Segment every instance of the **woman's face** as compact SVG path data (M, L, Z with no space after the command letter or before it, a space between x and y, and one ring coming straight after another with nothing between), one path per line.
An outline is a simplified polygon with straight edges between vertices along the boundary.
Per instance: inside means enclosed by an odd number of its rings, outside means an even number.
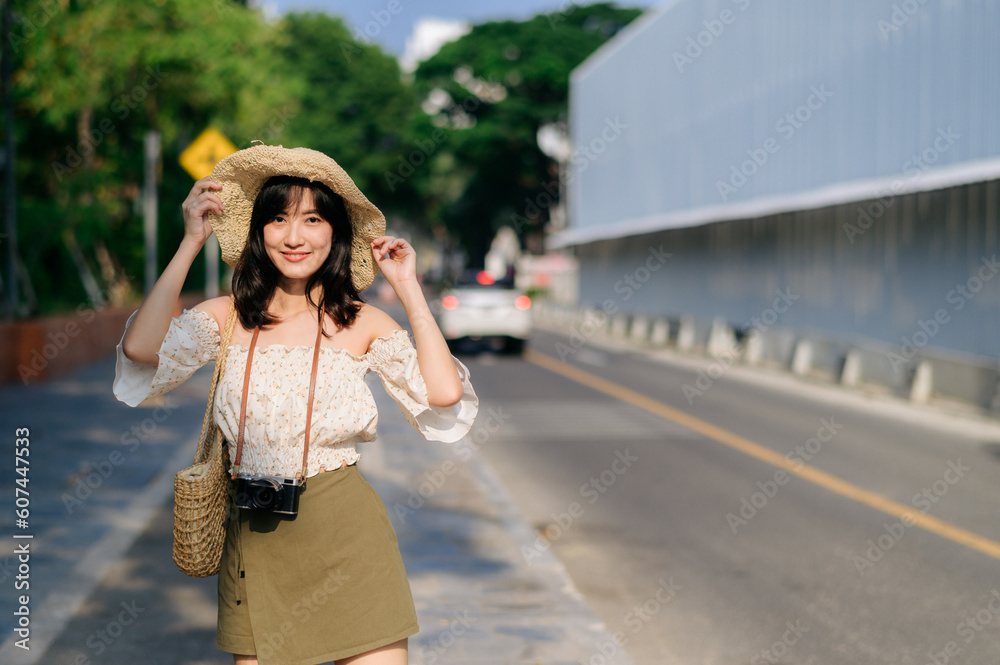
M265 249L271 260L285 278L292 280L307 279L320 268L331 251L333 238L333 229L331 224L316 211L312 190L303 187L298 202L290 204L288 208L268 222L263 229L263 237Z

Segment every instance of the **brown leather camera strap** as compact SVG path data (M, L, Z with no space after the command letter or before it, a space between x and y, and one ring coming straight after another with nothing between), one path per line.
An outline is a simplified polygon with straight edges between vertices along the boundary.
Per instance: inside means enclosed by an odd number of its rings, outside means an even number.
M304 482L306 475L312 411L322 335L322 325L319 325L314 349L308 396L302 469L299 479ZM239 472L244 438L244 431L250 373L253 355L259 332L259 326L255 326L250 346L248 351L241 406L239 430L237 440L237 450L232 478L235 480Z

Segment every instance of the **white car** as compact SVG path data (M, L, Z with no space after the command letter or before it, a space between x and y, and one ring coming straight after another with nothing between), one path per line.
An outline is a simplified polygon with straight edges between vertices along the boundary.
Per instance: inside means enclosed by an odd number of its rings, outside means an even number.
M494 281L488 272L482 271L477 273L474 280L461 281L441 293L441 299L436 302L435 313L444 336L454 350L468 343L487 343L489 347L519 354L523 349L531 327L530 311L531 301L529 297L513 287L511 283Z

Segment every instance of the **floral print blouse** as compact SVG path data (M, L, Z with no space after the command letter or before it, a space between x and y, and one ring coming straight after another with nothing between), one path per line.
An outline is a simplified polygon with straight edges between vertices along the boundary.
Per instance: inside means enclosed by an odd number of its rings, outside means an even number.
M466 365L453 356L465 392L459 402L446 408L428 405L425 382L419 370L415 348L405 330L398 329L373 341L365 355L357 356L344 349L321 346L312 416L307 476L359 461L356 442L375 440L378 415L374 398L363 377L375 370L387 392L398 405L412 426L429 440L452 442L464 436L470 429L479 408ZM314 346L257 345L254 349L240 473L292 477L301 470L308 393ZM206 363L217 358L221 340L216 320L202 309L185 309L179 317L173 317L158 354L160 362L156 368L127 359L119 341L113 391L118 399L133 407L150 397L170 392ZM248 348L235 343L229 347L223 375L217 389L212 414L227 442L236 443ZM136 313L132 314L125 325L127 330Z

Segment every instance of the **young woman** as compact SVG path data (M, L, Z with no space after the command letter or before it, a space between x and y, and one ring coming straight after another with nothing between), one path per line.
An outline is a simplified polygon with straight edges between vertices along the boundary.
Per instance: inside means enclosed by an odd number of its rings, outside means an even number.
M469 432L479 405L465 366L452 356L429 310L415 275L415 251L405 240L384 235L384 218L332 159L316 151L258 145L223 159L210 177L197 182L183 204L185 235L176 254L128 324L119 347L114 393L130 406L172 389L207 362L217 360L231 310L234 321L212 412L225 437L235 479L218 587L219 605L218 648L233 653L236 664L313 665L332 661L365 665L404 665L407 660L407 638L418 631L415 610L395 536L381 501L357 470L357 442L374 440L378 413L363 377L373 370L414 427L430 440L455 441ZM190 265L211 233L218 235L224 260L234 266L233 296L206 300L175 318L171 316ZM388 314L362 301L358 293L371 284L380 269L407 312L414 342ZM276 489L261 500L260 483Z

